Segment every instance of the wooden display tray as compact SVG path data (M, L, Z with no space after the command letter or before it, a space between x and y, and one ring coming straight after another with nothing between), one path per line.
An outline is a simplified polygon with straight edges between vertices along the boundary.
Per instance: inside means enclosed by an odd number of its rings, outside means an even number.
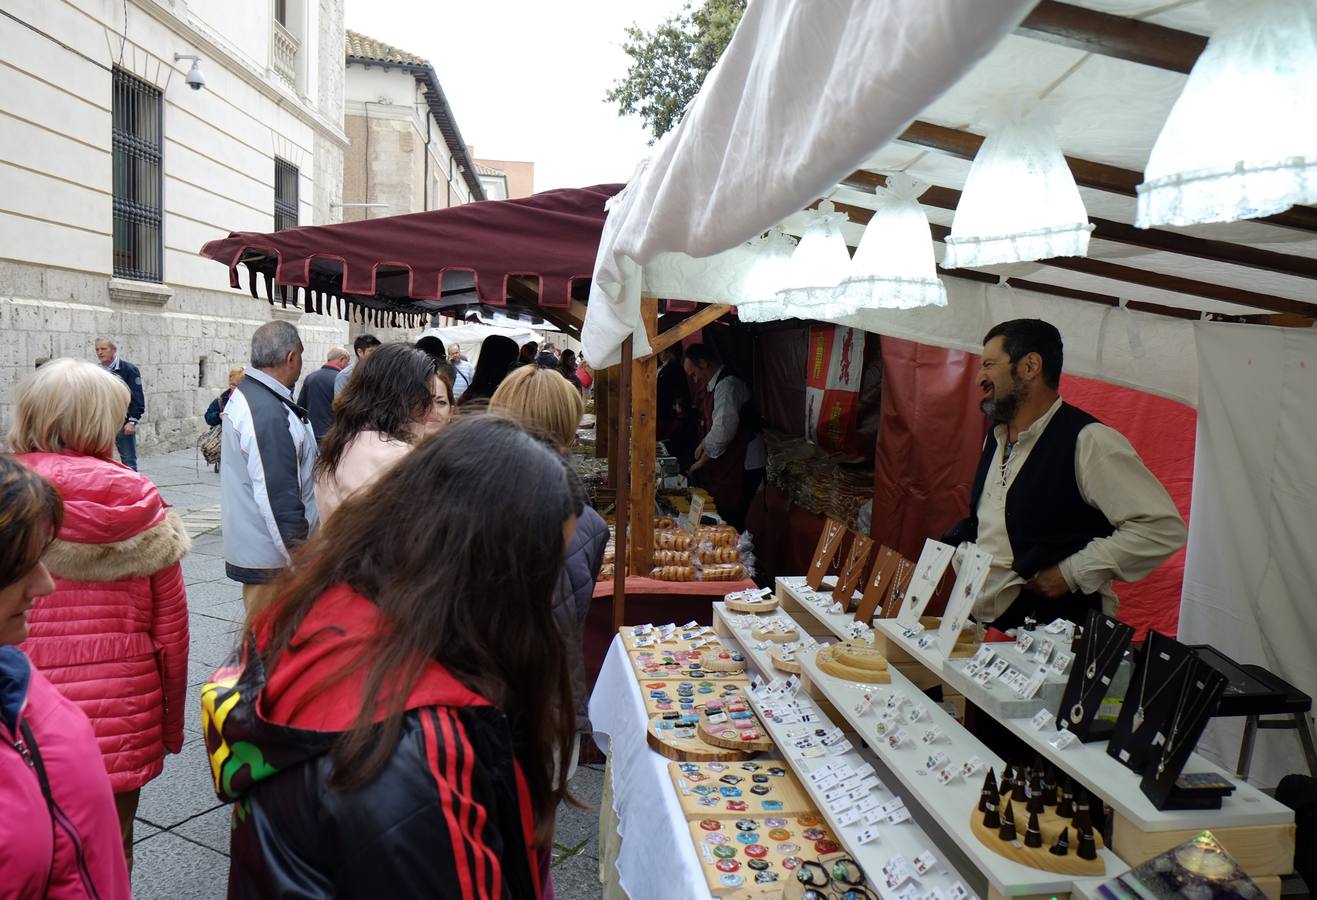
M775 612L779 605L777 598L770 596L754 601L749 601L742 599L724 599L725 608L732 612L754 614Z
M769 648L769 655L773 668L781 672L791 674L798 674L801 670L800 664L794 657L790 660L784 660L781 648L777 647Z
M754 726L748 729L739 729L730 721L714 725L708 721L707 716L701 715L697 728L697 733L700 739L710 745L731 750L741 750L749 752L769 752L775 749L775 745L764 726L747 702L747 711ZM744 738L745 733L752 733L758 736L748 739Z
M729 762L749 759L754 754L747 752L730 750L708 744L695 735L694 729L689 737L677 737L670 731L658 727L664 720L660 717L654 717L649 720L647 728L647 742L651 748L668 759L680 761L718 761Z
M778 759L758 759L752 762L732 763L669 763L669 770L684 815L689 819L726 818L734 819L749 816L793 816L810 813L818 815L818 811L785 761ZM741 791L740 796L728 797L721 793L722 788L734 788ZM724 783L720 780L728 776L742 779L736 785ZM781 809L764 809L763 803L781 803ZM766 793L755 795L751 790L761 786L768 789ZM729 804L744 803L745 809L732 809ZM752 780L757 776L768 779L759 785ZM701 792L701 788L713 789Z
M649 665L644 658L648 651L630 652L633 670L638 680L694 680L738 678L742 681L746 667L744 660L738 662L732 659L714 662L720 652L733 653L731 649L720 646L711 655L701 654L697 657L673 656L660 657L649 653ZM691 666L698 659L699 668ZM673 660L665 663L664 658Z
M1291 823L1282 825L1232 826L1211 829L1212 833L1241 868L1257 881L1263 877L1287 874L1293 869L1295 851L1296 825ZM1175 830L1152 832L1142 831L1118 812L1114 818L1112 833L1113 848L1132 866L1136 866L1165 852L1196 836L1202 829Z
M864 641L847 641L838 644L830 645L818 651L815 658L818 668L825 673L844 680L867 684L887 684L891 682L891 677L887 670L888 664L884 656ZM848 658L868 664L861 666L854 665Z
M1078 836L1069 819L1057 815L1055 806L1048 807L1038 816L1043 845L1037 849L1024 846L1024 836L1029 820L1025 802L1013 803L1018 838L1012 842L1001 841L996 828L987 828L982 824L983 814L975 807L971 809L971 826L974 834L984 846L1003 857L1023 865L1055 873L1085 877L1099 877L1105 874L1105 864L1100 856L1092 860L1081 859L1076 852ZM1069 852L1064 856L1051 855L1050 849L1064 828L1068 828ZM1095 849L1101 849L1104 845L1100 834L1094 829ZM1003 796L1000 809L1004 810L1008 800Z
M652 717L680 711L679 688L685 684L691 684L694 689L692 712L702 711L708 701L712 699L719 700L729 696L745 697L745 692L748 688L748 683L744 678L700 681L693 679L659 679L651 681L641 681L640 688L648 716ZM662 698L652 697L650 691L665 691L672 705L669 709L660 705ZM711 684L714 688L713 692L700 693L699 688L704 684Z
M723 820L710 817L709 822L717 821L721 827L715 832L702 828L703 819L689 822L690 834L711 894L717 897L781 897L788 886L794 883L798 863L784 865L785 860L817 859L820 855L817 849L818 843L825 840L836 842L836 837L818 815L808 814L801 816L747 816L742 819ZM729 886L721 882L722 872L716 868L715 846L733 847L735 854L729 858L740 865L733 874L741 875L741 884ZM762 871L777 875L776 881L759 885L755 881L756 872L747 865L754 858L763 859L769 865ZM752 845L763 847L765 852L762 858L746 854L747 846L736 838L742 833L755 835L760 839ZM782 821L781 829L790 834L780 842L768 836L776 821ZM751 832L742 832L735 827L737 821L754 822L756 829ZM709 842L708 835L722 835L726 842L718 845ZM805 836L805 831L819 835L817 842ZM780 851L794 848L794 852L784 853Z
M790 643L798 641L801 636L800 631L794 627L785 631L777 629L771 629L756 627L751 630L751 637L758 641L769 641L775 643Z
M647 647L636 647L637 636L633 632L633 626L624 626L619 629L619 634L628 653L645 652L657 653L664 652L690 652L692 644L697 640L706 637L717 637L711 629L706 629L701 633L700 638L687 640L681 637L683 633L681 629L677 629L670 640L662 643L655 643ZM705 654L722 644L716 640L701 648L700 653ZM657 639L658 633L656 629L652 636Z

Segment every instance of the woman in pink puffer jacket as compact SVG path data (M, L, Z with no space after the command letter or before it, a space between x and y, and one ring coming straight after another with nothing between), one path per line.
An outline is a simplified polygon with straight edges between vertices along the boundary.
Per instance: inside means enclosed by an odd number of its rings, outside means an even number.
M88 718L45 679L16 645L27 636L30 610L36 597L54 589L54 582L40 559L59 527L63 509L57 492L32 471L0 455L0 812L0 897L17 898L129 900L130 888L110 786Z
M191 547L180 519L167 506L150 480L110 458L130 397L121 379L87 361L62 359L47 364L21 381L9 441L19 460L55 486L63 497L63 527L42 560L55 578L55 592L38 600L29 615L29 637L22 647L36 667L90 718L115 797L128 865L131 870L133 821L142 786L162 772L164 754L181 750L188 655L188 612L180 561Z

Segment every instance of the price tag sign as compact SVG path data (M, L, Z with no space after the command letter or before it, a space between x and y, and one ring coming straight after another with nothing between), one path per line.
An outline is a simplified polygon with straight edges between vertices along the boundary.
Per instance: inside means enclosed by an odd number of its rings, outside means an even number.
M704 496L699 494L691 494L690 503L688 513L683 525L684 529L689 532L693 533L698 526L702 516L705 503Z

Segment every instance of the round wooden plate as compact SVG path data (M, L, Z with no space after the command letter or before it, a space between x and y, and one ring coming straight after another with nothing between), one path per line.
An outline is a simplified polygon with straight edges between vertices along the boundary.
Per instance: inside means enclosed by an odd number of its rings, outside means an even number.
M817 653L815 660L820 670L830 675L855 682L873 684L885 684L891 682L886 657L862 640L853 640L825 647Z
M748 601L740 599L730 599L724 601L726 609L733 612L754 614L761 613L770 613L777 610L779 603L775 597L770 597L754 601Z
M749 731L736 728L730 721L717 725L708 724L707 717L702 716L697 726L697 733L702 741L713 746L734 750L738 749L751 752L764 752L773 750L776 746L758 719L751 713L754 726ZM756 735L755 739L745 740L744 735L748 733Z
M732 750L706 743L696 735L688 737L675 737L671 730L666 731L657 727L657 723L661 722L662 718L651 718L648 725L647 742L651 748L666 758L678 761L707 762L725 762L746 760L753 756L752 752L741 750Z
M1023 836L1029 817L1023 802L1015 802L1014 807L1018 840L1011 842L1001 840L996 829L984 827L982 823L983 814L974 807L971 811L971 823L974 834L986 847L1001 856L1021 864L1046 871L1078 876L1101 876L1105 874L1104 861L1100 856L1093 860L1084 860L1076 854L1078 838L1070 820L1057 815L1054 807L1046 807L1044 813L1039 815L1039 828L1042 838L1042 846L1038 848L1024 847ZM1063 828L1069 828L1069 852L1064 856L1052 855L1050 850ZM1103 845L1101 836L1094 831L1095 846L1100 850Z
M799 630L793 627L786 630L756 627L752 629L751 634L752 638L761 641L765 640L777 643L790 643L800 640Z
M801 672L801 666L797 659L793 656L790 660L784 659L780 648L775 647L769 650L770 660L774 668L779 671L791 674L797 674Z

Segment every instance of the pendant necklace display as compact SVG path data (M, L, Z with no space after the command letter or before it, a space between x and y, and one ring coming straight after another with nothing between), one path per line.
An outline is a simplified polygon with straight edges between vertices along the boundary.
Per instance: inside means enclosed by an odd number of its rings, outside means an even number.
M1193 678L1187 678L1177 705L1176 713L1172 722L1170 735L1163 747L1157 770L1158 777L1162 776L1166 769L1169 761L1183 745L1181 731L1182 723L1185 727L1184 734L1186 735L1192 731L1190 724L1198 718L1217 697L1216 691L1200 691L1202 697L1197 708L1191 710L1188 699L1195 692Z
M890 617L895 615L896 611L900 609L906 589L902 587L903 577L913 568L914 564L902 558L898 563L893 578L889 602L884 609L884 617Z
M830 519L829 518L827 528L827 534L824 543L824 547L830 546L844 526ZM815 563L816 568L822 568L826 566L829 561L820 557Z
M1153 651L1150 640L1148 651L1148 657L1140 684L1139 695L1132 723L1132 732L1138 732L1145 720L1145 711L1167 687L1174 682L1175 678L1191 659L1193 655L1186 655L1175 669L1153 693L1145 699L1145 693L1149 671L1152 665Z
M1071 708L1069 716L1071 723L1078 723L1084 720L1085 714L1084 702L1094 690L1098 683L1097 674L1100 668L1104 670L1114 657L1114 652L1108 654L1108 647L1115 646L1117 653L1122 647L1117 635L1112 638L1107 646L1103 647L1101 651L1096 651L1096 633L1094 633L1092 643L1086 638L1085 658L1089 660L1084 671L1084 681L1089 683L1082 691L1077 701ZM1106 658L1101 660L1100 657L1105 654Z

